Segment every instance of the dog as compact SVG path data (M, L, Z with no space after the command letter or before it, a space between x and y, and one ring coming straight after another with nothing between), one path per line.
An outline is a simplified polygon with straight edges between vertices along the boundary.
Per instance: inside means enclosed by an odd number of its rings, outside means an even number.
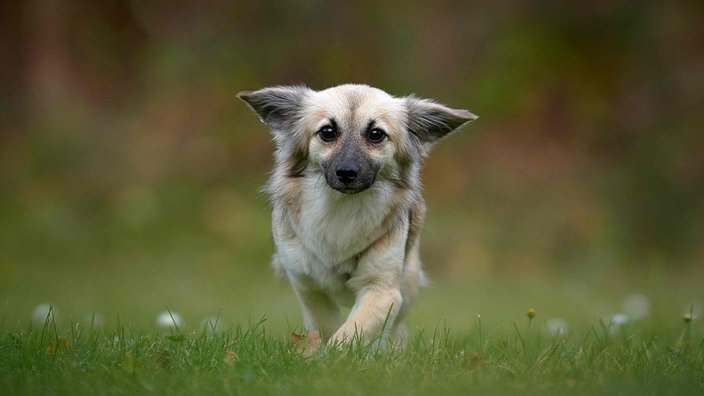
M422 165L433 143L478 117L469 111L450 108L434 101L413 96L395 97L379 89L364 85L346 84L319 91L303 86L277 86L237 94L271 130L276 147L274 169L264 189L271 200L274 250L273 269L288 279L302 308L306 330L317 330L329 344L339 344L357 339L368 341L378 336L389 342L402 344L406 336L404 320L424 280L419 253L419 234L426 212L420 176ZM343 321L339 305L352 306L349 315Z

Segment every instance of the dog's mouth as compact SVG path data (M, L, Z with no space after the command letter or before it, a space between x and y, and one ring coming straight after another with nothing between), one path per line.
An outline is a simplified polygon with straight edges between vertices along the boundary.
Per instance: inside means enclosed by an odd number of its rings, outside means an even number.
M352 195L352 194L356 194L368 189L370 185L366 186L363 186L354 188L346 187L340 188L332 186L331 187L336 190L345 194Z
M372 186L373 181L365 183L358 182L350 183L342 183L336 179L332 181L328 180L328 186L335 190L348 195L356 194L366 190Z
M370 188L374 184L374 179L368 181L356 180L351 182L345 183L339 180L339 178L332 178L326 177L326 180L329 187L344 194L350 195L359 193L364 191Z

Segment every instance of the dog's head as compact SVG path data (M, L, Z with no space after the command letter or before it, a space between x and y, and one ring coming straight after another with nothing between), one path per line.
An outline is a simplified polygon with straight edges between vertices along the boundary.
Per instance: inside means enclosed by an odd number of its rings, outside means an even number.
M381 90L364 85L343 85L316 92L303 86L273 87L251 92L239 92L238 97L244 100L272 130L277 146L277 163L285 165L288 176L296 177L315 172L322 174L330 187L343 193L352 194L366 190L379 178L402 184L406 179L404 172L417 168L433 143L462 125L477 118L469 111L452 109L430 100L413 97L394 97Z

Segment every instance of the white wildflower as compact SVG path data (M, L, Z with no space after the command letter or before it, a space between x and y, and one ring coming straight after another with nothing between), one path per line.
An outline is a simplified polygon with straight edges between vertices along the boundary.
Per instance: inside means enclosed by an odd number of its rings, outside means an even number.
M615 326L619 327L628 323L629 321L629 316L623 313L616 313L611 316L611 320L610 323Z
M647 316L650 312L651 305L649 299L645 295L641 294L632 294L626 298L622 306L624 313L634 320L638 320L642 319Z
M55 307L48 303L43 303L36 306L33 311L32 316L33 321L37 323L44 323L48 318L51 322L52 318L49 313L54 317L58 317L58 313Z
M156 319L156 323L158 327L166 328L179 327L183 325L183 320L180 314L173 311L168 311L166 310L159 313Z
M568 330L567 322L563 319L559 318L551 318L546 320L546 327L549 334L553 336L561 336L567 334Z
M685 321L690 321L698 319L702 311L702 306L698 303L689 303L683 307L684 316L689 318Z

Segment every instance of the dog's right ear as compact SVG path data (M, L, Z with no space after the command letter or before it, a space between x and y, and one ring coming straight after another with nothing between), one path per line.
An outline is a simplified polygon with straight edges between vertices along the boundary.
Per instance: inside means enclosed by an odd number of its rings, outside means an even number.
M412 95L405 98L405 101L408 113L408 127L409 131L419 138L422 143L431 144L465 124L477 119L477 116L466 110L449 108L432 100L419 98Z
M236 96L246 102L249 106L258 116L261 121L269 126L272 130L279 131L288 130L299 116L305 98L312 93L312 90L304 86L279 86L261 89L256 91L242 91Z

